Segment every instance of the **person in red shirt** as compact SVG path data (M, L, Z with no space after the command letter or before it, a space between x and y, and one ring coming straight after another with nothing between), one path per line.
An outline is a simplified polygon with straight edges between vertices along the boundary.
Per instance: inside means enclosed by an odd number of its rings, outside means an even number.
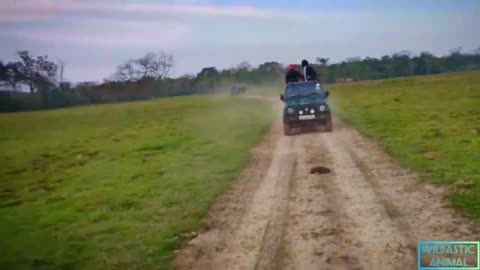
M287 84L289 83L303 81L304 76L298 71L297 70L297 65L293 64L292 64L288 66L288 70L285 77L285 81Z

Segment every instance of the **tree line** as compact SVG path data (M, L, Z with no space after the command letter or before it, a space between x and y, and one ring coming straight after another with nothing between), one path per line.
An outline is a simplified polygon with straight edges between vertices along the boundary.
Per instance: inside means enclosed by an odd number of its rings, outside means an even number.
M94 82L82 82L74 85L63 78L65 64L62 60L52 61L46 56L33 56L27 51L20 51L16 54L20 60L11 62L0 61L0 97L0 111L10 111L31 110L123 101L142 100L160 97L200 94L209 94L227 91L235 84L277 84L281 87L286 66L275 61L267 62L254 67L247 62L243 62L234 67L219 70L215 67L205 67L195 75L186 75L176 78L171 78L170 73L175 64L173 56L163 51L156 53L150 52L139 58L126 61L117 67L114 75L100 83ZM349 58L339 63L330 63L329 58L316 57L311 65L317 70L321 83L333 83L347 81L390 78L404 76L422 75L480 69L480 48L471 53L463 53L461 48L455 48L447 56L437 56L428 52L423 52L418 55L405 51L377 58L368 57L364 58L356 57Z
M480 48L476 49L473 53L463 53L461 48L452 49L449 55L440 57L426 51L414 56L411 52L403 51L390 55L386 55L380 58L375 58L367 57L362 59L358 57L349 58L342 62L328 65L329 58L316 58L317 69L321 75L321 81L329 83L333 83L346 80L357 80L380 79L408 76L435 74L462 71L476 69L480 69Z

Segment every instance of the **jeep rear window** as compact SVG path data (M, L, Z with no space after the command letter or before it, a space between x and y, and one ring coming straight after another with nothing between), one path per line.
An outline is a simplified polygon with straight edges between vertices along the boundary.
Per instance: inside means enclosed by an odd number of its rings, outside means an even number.
M307 82L303 83L294 83L288 84L285 93L286 98L297 96L302 96L309 95L314 93L319 94L324 94L325 92L321 86L318 82Z

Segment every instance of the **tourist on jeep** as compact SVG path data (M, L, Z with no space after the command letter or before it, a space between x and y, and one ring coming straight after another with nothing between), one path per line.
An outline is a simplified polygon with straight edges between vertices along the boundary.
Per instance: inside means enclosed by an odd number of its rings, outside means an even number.
M293 64L292 64L288 66L288 70L286 74L285 80L287 84L290 83L295 82L302 81L304 77L300 72L296 70L297 65Z
M315 70L310 66L307 60L302 60L301 64L303 68L304 80L307 81L316 81L317 79L317 74Z

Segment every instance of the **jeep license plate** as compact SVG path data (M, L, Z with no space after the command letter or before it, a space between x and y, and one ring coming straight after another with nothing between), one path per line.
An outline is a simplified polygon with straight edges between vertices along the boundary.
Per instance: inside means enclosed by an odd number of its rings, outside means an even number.
M315 119L315 115L300 115L299 118L299 120L306 120Z

